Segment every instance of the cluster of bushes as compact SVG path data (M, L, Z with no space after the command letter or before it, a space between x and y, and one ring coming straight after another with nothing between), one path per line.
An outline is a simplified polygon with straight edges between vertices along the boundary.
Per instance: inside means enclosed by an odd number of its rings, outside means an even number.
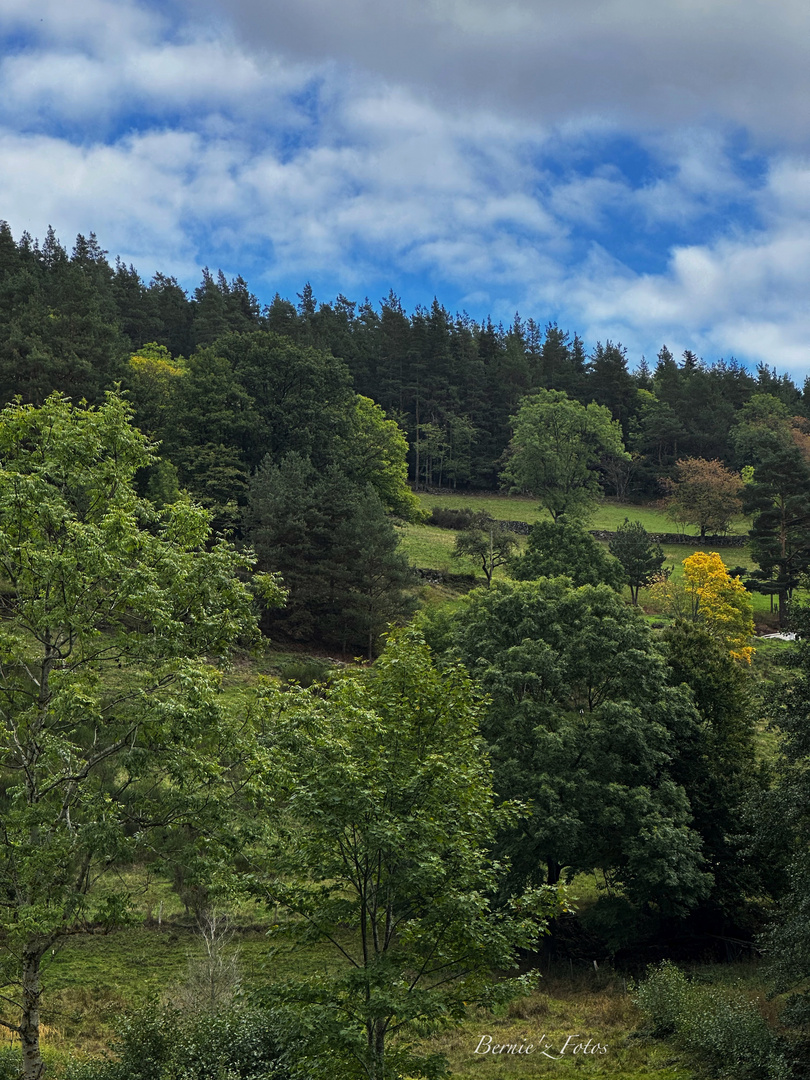
M773 1032L754 1002L739 988L702 985L690 979L671 962L667 961L650 970L647 979L637 987L633 999L645 1018L647 1033L660 1038L671 1038L697 1065L713 1077L733 1077L737 1080L787 1080L802 1074L795 1070L789 1046Z
M433 506L427 524L441 528L460 531L472 528L480 513L471 508L451 509L443 507Z
M214 1015L209 1012L185 1013L170 1007L151 1006L131 1015L122 1022L117 1042L113 1046L115 1059L71 1062L65 1074L65 1080L164 1080L168 1077L186 1080L286 1080L291 1075L285 1064L285 1054L273 1018L261 1010L241 1008Z

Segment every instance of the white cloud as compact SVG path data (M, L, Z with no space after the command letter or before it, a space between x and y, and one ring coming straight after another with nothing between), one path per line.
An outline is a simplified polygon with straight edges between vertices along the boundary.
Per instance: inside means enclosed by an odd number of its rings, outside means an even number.
M71 17L62 4L0 0L0 23L29 29L34 43L0 58L0 183L11 228L41 235L51 222L65 241L93 229L110 251L136 263L147 276L159 268L193 285L204 262L249 277L254 287L316 276L347 292L411 275L442 296L443 288L507 321L517 308L540 319L556 316L589 339L620 338L636 355L679 340L709 356L736 353L790 367L806 367L810 324L804 292L810 266L810 165L797 151L773 153L761 178L743 162L723 126L734 120L762 132L758 110L774 109L773 134L786 122L785 85L802 86L810 75L798 69L782 23L764 26L761 7L744 0L651 7L632 1L513 2L498 13L482 0L413 0L399 5L350 0L341 8L319 0L193 9L198 21L183 24L132 1L91 0ZM765 70L783 46L781 80L743 93L731 109L714 68L731 68L732 98L758 34L763 52L745 78ZM616 221L629 231L625 248L660 242L662 272L641 274L619 261ZM631 139L646 164L634 175L630 158L600 161L595 147ZM810 18L805 6L784 4L794 35ZM235 10L251 43L237 40L226 21ZM723 122L699 125L695 118L711 112Z

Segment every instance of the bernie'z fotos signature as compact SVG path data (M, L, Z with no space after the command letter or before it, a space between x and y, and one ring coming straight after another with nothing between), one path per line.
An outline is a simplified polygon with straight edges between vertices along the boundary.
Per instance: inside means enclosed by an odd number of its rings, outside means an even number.
M473 1053L479 1055L498 1055L505 1054L523 1056L537 1053L555 1060L574 1055L600 1055L608 1053L608 1045L597 1042L590 1038L585 1041L581 1035L569 1035L559 1050L551 1044L544 1033L535 1044L524 1040L514 1043L496 1043L490 1035L482 1035Z

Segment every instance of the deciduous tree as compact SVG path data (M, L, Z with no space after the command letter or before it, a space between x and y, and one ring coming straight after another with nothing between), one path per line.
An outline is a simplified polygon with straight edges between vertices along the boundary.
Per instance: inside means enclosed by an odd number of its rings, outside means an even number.
M740 495L742 484L740 476L727 468L718 460L707 461L701 458L684 458L677 462L675 479L667 481L665 485L669 493L667 501L667 513L676 521L682 524L691 524L699 527L701 539L705 538L707 531L714 533L723 533L727 531L733 518L740 513L742 506Z
M501 797L530 801L532 815L518 826L501 831L499 851L512 858L513 882L556 881L562 872L599 869L635 903L673 912L685 912L707 894L712 880L703 863L700 837L692 828L688 795L673 776L670 764L682 742L689 743L698 718L686 694L666 685L666 672L641 616L605 585L571 589L567 581L547 579L517 584L496 583L492 589L471 592L442 635L449 654L461 657L490 700L481 725L493 759L496 790Z
M515 491L526 491L536 496L555 521L562 516L585 517L600 497L599 465L603 455L626 456L619 423L613 420L609 409L591 402L588 406L569 399L564 392L542 390L522 400L518 413L512 418L513 435L508 449L508 461L502 475Z
M489 587L496 568L507 564L518 543L516 535L505 529L487 512L481 512L476 514L468 527L457 534L453 555L459 557L468 557L480 562Z
M753 651L750 641L754 634L753 611L751 599L739 577L732 578L718 553L697 552L683 561L684 579L687 591L692 596L695 618L704 624L710 635L729 652L732 658L750 663Z
M111 891L98 898L92 886L119 858L133 859L136 839L152 823L204 818L215 785L221 752L235 744L217 704L218 674L206 657L225 655L240 636L248 640L257 633L250 590L239 580L252 561L222 541L212 546L208 513L184 499L159 512L133 492L133 475L154 457L144 436L131 426L128 405L113 395L99 408L74 408L66 398L53 394L40 409L14 404L0 414L0 788L0 934L3 944L2 982L20 989L5 992L0 1022L21 1039L24 1077L36 1080L44 1073L39 1041L41 961L46 952L69 935L114 925L125 913L128 897ZM281 597L276 582L264 578L267 599Z
M574 586L606 584L620 591L625 581L622 565L602 544L577 522L569 522L561 519L555 522L543 521L536 524L530 533L525 553L511 562L510 575L517 580L532 580L542 577L568 577Z
M300 1052L318 1076L372 1079L444 1075L444 1059L415 1052L404 1036L464 1016L467 1005L493 1000L492 970L513 967L516 947L534 947L550 916L564 909L556 890L530 890L508 906L493 907L503 867L492 862L489 851L497 827L515 810L496 806L488 760L478 729L481 704L460 664L438 672L420 635L411 629L397 633L370 673L347 673L323 689L265 690L261 704L268 756L267 801L259 803L257 818L269 824L270 856L256 851L251 883L256 894L295 913L306 936L332 942L337 954L330 973L292 982L279 993L306 1014L311 1040Z

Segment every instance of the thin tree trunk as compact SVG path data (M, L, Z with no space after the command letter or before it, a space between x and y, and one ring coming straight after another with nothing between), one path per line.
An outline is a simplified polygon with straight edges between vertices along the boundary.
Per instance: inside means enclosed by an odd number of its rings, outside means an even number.
M45 1067L41 1054L39 1001L41 992L40 979L40 967L44 948L38 943L24 949L22 963L22 1016L19 1030L22 1046L23 1080L39 1080L44 1074Z

